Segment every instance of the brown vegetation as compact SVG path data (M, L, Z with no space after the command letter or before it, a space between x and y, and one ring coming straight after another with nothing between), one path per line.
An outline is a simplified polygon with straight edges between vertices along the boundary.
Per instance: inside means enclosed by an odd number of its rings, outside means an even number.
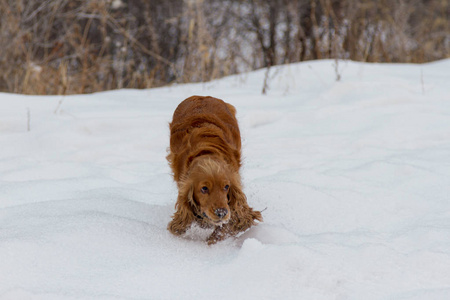
M450 57L450 3L446 0L401 0L395 1L351 0L113 0L0 0L0 91L30 94L62 94L85 93L122 88L147 88L173 83L206 81L227 75L269 66L314 59L335 58L374 62L409 62L420 63Z

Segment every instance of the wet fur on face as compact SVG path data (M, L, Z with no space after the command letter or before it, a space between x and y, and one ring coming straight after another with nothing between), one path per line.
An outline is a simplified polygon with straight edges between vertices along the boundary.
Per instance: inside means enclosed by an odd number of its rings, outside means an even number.
M193 96L183 101L174 112L173 120L170 126L171 133L170 140L170 151L167 158L172 169L174 178L178 187L178 197L175 206L176 210L168 226L168 230L175 235L182 235L195 222L204 227L215 227L214 231L208 239L208 243L211 244L248 229L258 221L262 221L261 213L250 208L242 189L239 171L241 165L240 154L241 142L239 128L235 117L236 111L233 106L218 99L210 97Z

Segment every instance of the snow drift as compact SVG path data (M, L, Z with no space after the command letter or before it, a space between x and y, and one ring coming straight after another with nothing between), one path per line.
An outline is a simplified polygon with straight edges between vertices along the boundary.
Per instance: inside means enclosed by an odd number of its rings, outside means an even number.
M203 84L189 84L149 90L124 90L77 96L29 96L0 94L0 299L379 299L450 299L450 60L421 65L371 64L339 61L340 81L336 81L334 61L326 60L275 67L271 70L268 95L261 95L265 69ZM233 104L237 108L243 141L243 181L249 204L263 213L265 222L239 236L211 246L205 245L203 231L194 227L183 239L173 236L166 230L177 194L165 157L169 141L168 123L178 103L194 94L215 96Z

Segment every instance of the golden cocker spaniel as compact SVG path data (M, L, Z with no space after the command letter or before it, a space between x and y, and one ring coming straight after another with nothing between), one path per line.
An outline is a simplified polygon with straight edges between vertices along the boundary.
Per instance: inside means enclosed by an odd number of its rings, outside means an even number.
M239 170L241 166L241 139L238 124L235 116L236 110L233 106L213 97L193 96L181 102L175 111L170 126L170 151L167 157L178 187L178 198L175 206L176 210L168 226L168 230L175 235L182 235L195 222L205 228L215 227L208 239L208 244L213 244L229 236L233 236L248 229L258 221L262 221L261 213L252 209L247 203L246 197L242 190Z

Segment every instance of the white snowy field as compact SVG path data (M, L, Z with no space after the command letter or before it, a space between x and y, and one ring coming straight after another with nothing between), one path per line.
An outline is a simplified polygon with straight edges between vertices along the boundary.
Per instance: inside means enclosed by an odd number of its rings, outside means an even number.
M124 90L77 96L31 96L0 94L0 299L340 299L450 299L450 60L421 65L372 64L339 62L341 81L335 82L334 61L326 60L282 66L272 69L267 96L261 94L264 70L202 84L189 84L149 90ZM165 157L169 141L168 124L177 105L190 95L211 95L231 103L237 108L243 142L243 181L250 206L263 211L264 222L238 237L210 246L204 242L207 232L194 228L183 238L174 237L166 230L177 194Z

